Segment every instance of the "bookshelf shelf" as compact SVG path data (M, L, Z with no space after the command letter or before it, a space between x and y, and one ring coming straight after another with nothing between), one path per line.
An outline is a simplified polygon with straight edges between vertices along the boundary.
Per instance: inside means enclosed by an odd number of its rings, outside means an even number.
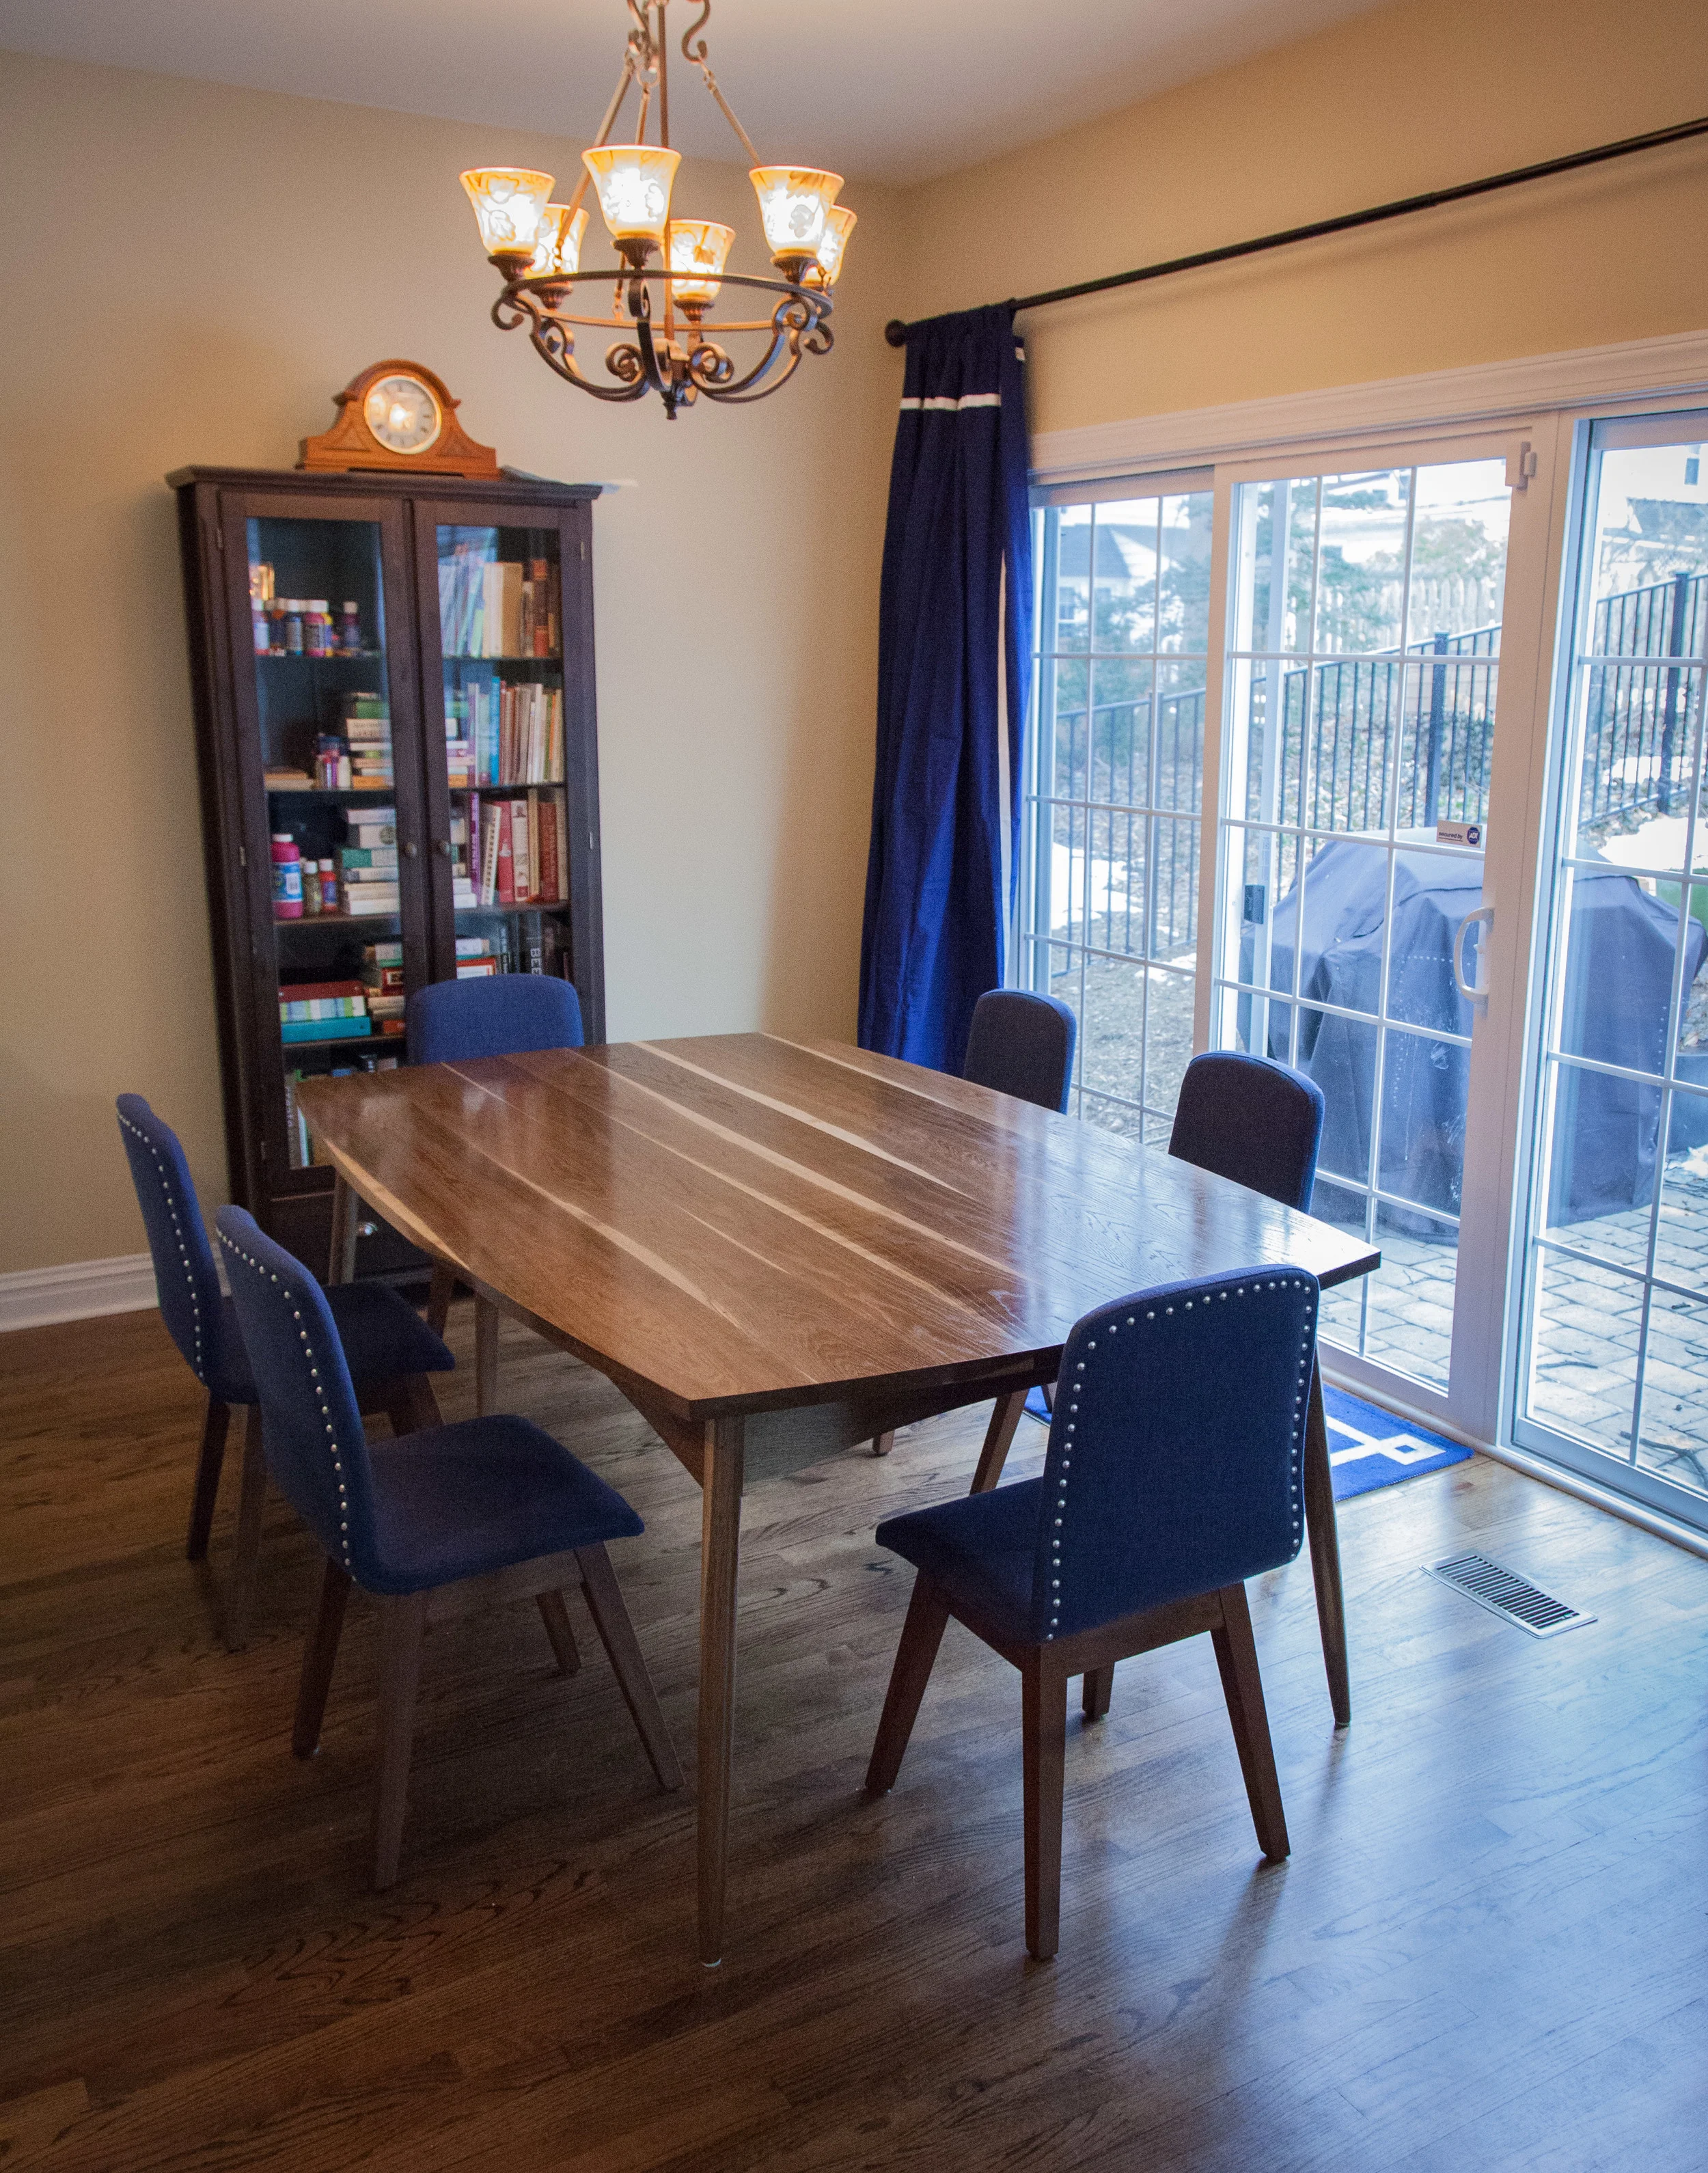
M303 1076L406 1061L404 1036L368 1032L283 1040L280 1000L329 1001L313 1018L394 1019L413 989L468 971L561 973L575 983L590 1041L605 1034L591 566L592 486L424 477L192 469L175 472L196 703L231 1195L318 1272L325 1270L332 1173L313 1163L294 1097ZM353 600L362 645L316 652L255 648L257 617L265 613L276 642L295 613L281 598ZM557 902L465 906L485 833L520 881L556 879ZM312 898L322 870L346 892L371 874L396 902L378 911L325 911L276 919L274 898ZM421 1259L385 1226L358 1247L358 1272L399 1272ZM536 772L533 782L452 785L451 779L497 768ZM376 784L321 784L343 763L390 772Z

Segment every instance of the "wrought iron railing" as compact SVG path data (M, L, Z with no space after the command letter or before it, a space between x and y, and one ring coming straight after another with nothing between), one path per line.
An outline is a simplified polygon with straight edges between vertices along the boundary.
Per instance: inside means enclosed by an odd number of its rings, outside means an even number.
M1708 624L1708 575L1680 573L1666 580L1610 595L1598 601L1592 614L1590 645L1582 661L1585 705L1579 830L1609 826L1648 812L1670 813L1687 783L1691 698L1701 678L1684 667L1703 661Z

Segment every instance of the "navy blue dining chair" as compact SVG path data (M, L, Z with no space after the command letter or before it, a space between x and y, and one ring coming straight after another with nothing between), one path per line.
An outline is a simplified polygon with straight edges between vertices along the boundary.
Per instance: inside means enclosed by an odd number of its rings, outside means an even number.
M318 1614L305 1650L293 1735L294 1754L306 1759L316 1752L350 1586L354 1583L378 1601L380 1646L380 1759L374 1820L374 1886L383 1890L397 1878L423 1633L429 1621L464 1615L485 1604L530 1597L536 1599L564 1673L579 1667L563 1588L579 1583L658 1781L667 1790L681 1786L681 1770L606 1548L606 1542L640 1534L643 1523L624 1498L543 1431L518 1415L488 1415L429 1428L401 1442L366 1442L338 1328L323 1290L299 1261L263 1235L245 1211L225 1207L215 1223L265 1415L268 1468L326 1552Z
M1310 1211L1326 1106L1321 1088L1304 1074L1273 1060L1238 1052L1210 1052L1193 1057L1183 1073L1168 1151L1175 1157L1225 1177L1300 1211Z
M448 1063L584 1046L585 1034L578 994L572 984L559 978L532 973L485 976L426 984L410 994L406 1008L407 1044L411 1060L417 1064ZM426 1318L436 1334L444 1335L455 1286L455 1273L440 1263L432 1271ZM497 1318L483 1311L477 1317L477 1337L492 1344L482 1354L483 1372L489 1383L495 1382Z
M146 1228L163 1322L208 1398L194 1484L186 1555L193 1562L206 1558L233 1407L247 1407L236 1538L224 1613L225 1639L233 1650L245 1643L256 1575L267 1482L259 1397L234 1308L224 1297L187 1162L178 1137L140 1095L123 1094L116 1102L121 1135ZM380 1283L360 1282L340 1286L330 1297L363 1410L385 1413L397 1435L439 1422L439 1411L428 1375L453 1369L453 1354L398 1293Z
M1078 1022L1068 1005L1053 997L1015 989L995 989L981 995L975 1006L962 1070L963 1078L1057 1113L1066 1113Z
M1292 1561L1301 1548L1306 1408L1317 1328L1318 1285L1308 1271L1259 1269L1135 1292L1085 1316L1068 1337L1043 1475L891 1519L877 1528L878 1542L915 1565L917 1575L865 1782L874 1793L894 1785L946 1623L952 1615L1021 1674L1026 1944L1040 1960L1058 1950L1067 1682L1127 1657L1206 1631L1211 1636L1259 1846L1268 1859L1285 1858L1289 1844L1243 1580Z

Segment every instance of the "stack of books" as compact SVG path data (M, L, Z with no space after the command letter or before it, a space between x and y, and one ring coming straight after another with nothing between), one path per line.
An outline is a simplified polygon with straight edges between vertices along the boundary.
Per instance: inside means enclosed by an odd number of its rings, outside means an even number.
M461 541L439 561L441 640L444 654L479 657L514 656L556 657L562 650L557 584L551 562L541 558L525 562L502 562L489 558L490 539Z
M380 694L358 692L345 697L342 731L350 748L351 789L391 790L393 786L392 752L387 702Z
M568 852L563 808L556 793L530 791L524 795L496 800L471 797L471 812L479 842L478 902L482 907L560 903L568 900Z
M453 806L450 818L450 837L453 886L453 909L458 911L471 909L478 905L478 890L471 860L471 839L478 836L479 819L477 795L466 808Z
M367 991L362 981L351 980L313 984L285 984L279 988L279 1011L282 1039L286 1043L315 1042L367 1036L370 1031Z
M348 839L339 855L345 911L353 915L394 914L401 909L395 808L374 809L352 808L348 814Z
M561 688L531 681L508 683L482 677L455 689L447 700L447 766L452 789L495 785L563 782L564 772L563 694Z

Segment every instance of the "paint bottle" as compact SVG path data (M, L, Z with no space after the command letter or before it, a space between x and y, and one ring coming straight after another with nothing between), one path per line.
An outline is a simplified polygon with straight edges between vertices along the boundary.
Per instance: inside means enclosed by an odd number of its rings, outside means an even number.
M283 602L284 621L284 649L288 655L301 655L304 648L304 608L301 600L288 599Z
M301 862L301 882L304 917L319 915L322 909L321 882L318 860L310 859Z
M304 907L301 857L299 849L289 833L272 833L272 844L273 909L276 919L293 919L303 917Z
M341 910L337 876L334 861L330 858L319 860L318 867L321 898L321 911L325 914L335 914Z
M323 657L331 653L333 646L331 621L327 600L313 599L307 601L304 617L305 652L311 655Z
M358 604L353 601L347 601L342 604L342 620L338 637L338 647L345 654L358 654L363 647Z

